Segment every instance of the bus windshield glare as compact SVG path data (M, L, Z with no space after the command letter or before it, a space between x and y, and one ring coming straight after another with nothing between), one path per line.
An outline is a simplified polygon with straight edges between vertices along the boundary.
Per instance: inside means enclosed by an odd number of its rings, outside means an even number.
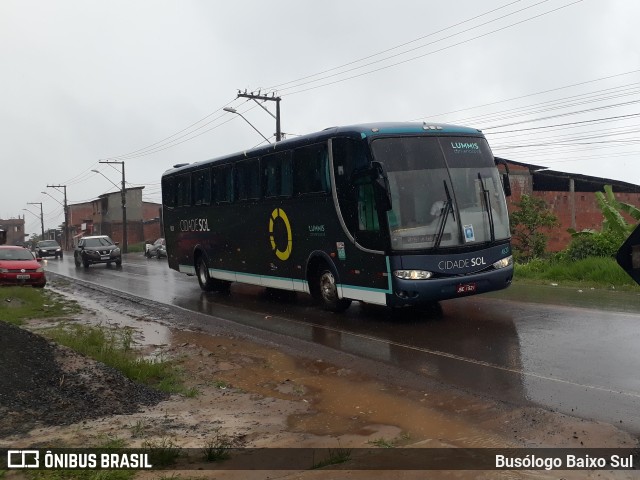
M507 209L498 172L494 164L493 156L485 139L480 137L398 137L376 139L371 143L374 159L381 163L388 176L393 208L387 213L391 239L391 250L416 250L443 247L455 247L504 240L510 237Z

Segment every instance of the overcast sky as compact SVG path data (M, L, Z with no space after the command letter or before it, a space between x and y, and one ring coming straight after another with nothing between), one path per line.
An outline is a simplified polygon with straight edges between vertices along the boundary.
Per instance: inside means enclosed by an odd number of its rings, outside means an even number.
M633 0L479 0L442 2L410 0L394 2L372 0L274 1L131 1L0 0L0 96L0 156L1 160L0 219L26 215L27 233L39 232L39 219L23 208L39 214L39 206L27 202L43 202L46 229L63 222L62 194L47 184L66 185L69 204L90 200L117 187L91 169L97 169L119 186L120 166L100 165L99 160L124 160L128 185L145 185L144 199L159 202L161 173L177 163L198 161L257 146L263 139L241 118L220 108L232 105L269 138L275 131L275 121L253 102L235 98L238 88L281 94L282 130L290 135L308 133L331 126L365 122L406 120L463 124L484 130L496 155L560 170L640 183L640 2Z

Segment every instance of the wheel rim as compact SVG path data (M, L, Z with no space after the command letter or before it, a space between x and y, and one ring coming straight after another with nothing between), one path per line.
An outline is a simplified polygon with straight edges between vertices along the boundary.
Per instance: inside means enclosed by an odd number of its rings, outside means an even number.
M320 293L322 298L326 303L330 303L334 302L337 298L337 290L335 280L335 278L331 272L324 272L320 278Z
M198 273L200 281L204 286L208 283L209 279L208 269L205 261L200 259Z

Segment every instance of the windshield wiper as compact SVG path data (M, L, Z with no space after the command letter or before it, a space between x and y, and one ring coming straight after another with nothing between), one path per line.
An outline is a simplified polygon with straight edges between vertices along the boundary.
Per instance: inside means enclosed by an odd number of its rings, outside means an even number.
M478 178L481 184L484 202L483 202L487 212L489 221L490 232L490 236L491 242L495 242L495 235L494 222L492 212L490 197L489 192L486 188L485 184L480 172L478 172Z
M455 222L455 212L453 206L452 198L449 192L447 185L446 180L443 180L444 190L445 190L446 200L440 214L440 218L441 217L437 235L436 240L434 244L434 249L440 248L439 247L444 234L444 231L449 214L450 212Z

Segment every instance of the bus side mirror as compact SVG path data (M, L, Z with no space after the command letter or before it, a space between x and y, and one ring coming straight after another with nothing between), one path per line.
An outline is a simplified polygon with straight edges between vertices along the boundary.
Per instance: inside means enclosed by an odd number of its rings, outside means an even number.
M511 196L512 194L509 175L505 172L502 176L503 186L504 192L507 197Z
M373 161L372 164L372 170L377 199L378 204L382 211L390 211L392 208L392 201L389 182L387 175L383 168L381 163Z
M506 173L503 173L502 176L503 190L506 197L511 196L512 194L511 185L510 187L509 167L507 161L501 158L494 157L494 162L496 166L501 165L505 166Z

